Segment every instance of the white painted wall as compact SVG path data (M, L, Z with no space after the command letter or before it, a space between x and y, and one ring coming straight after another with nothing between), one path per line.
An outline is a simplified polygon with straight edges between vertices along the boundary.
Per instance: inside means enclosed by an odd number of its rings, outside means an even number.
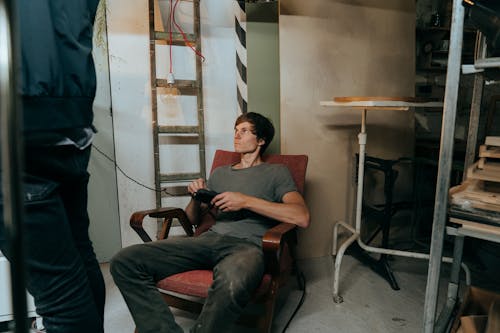
M154 184L152 134L150 105L148 12L147 1L125 0L108 0L108 30L110 61L111 95L113 100L114 124L117 163L124 172L139 182L153 188ZM203 65L203 73L206 144L206 157L210 164L216 148L232 149L232 126L237 115L235 62L233 0L203 0L200 7L201 11L202 51L206 59ZM129 225L129 218L132 212L151 208L155 206L155 196L154 192L139 185L118 172L118 186L122 242L123 247L141 241ZM189 122L192 116L174 113L179 111L179 105L174 105L177 111L166 107L165 114L160 117L160 123L171 122L179 126L183 117ZM174 72L177 78L190 75L189 68L174 54ZM180 8L178 22L188 30L190 18L185 12L188 9ZM158 67L158 71L168 72L168 63L164 57L161 61L165 67ZM196 160L187 158L183 163L194 164ZM193 56L176 50L182 57ZM160 7L167 5L168 1L159 1ZM178 161L180 156L172 156Z
M90 221L89 233L99 262L107 262L121 247L121 242L119 212L118 198L116 180L116 172L114 161L114 149L113 124L109 76L108 55L107 48L105 8L102 1L99 6L94 27L93 54L96 69L97 89L93 106L94 116L94 125L98 131L94 137L92 151L88 169L90 176L88 191L88 209Z

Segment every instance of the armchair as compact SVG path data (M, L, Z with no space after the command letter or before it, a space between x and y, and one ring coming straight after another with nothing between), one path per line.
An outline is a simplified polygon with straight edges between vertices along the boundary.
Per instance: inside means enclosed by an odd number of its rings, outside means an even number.
M239 320L243 323L256 325L260 332L270 333L277 292L286 282L292 270L294 262L294 249L296 242L295 224L280 223L267 231L262 240L262 245L266 263L265 271L262 281L252 297L252 303L262 304L264 308L261 315L256 318L249 319L244 316ZM192 312L200 312L212 281L213 274L211 270L194 270L173 275L157 282L157 286L165 300L170 306ZM216 222L211 214L205 214L196 225L191 225L183 209L167 207L163 208L143 211L133 213L130 219L130 224L144 242L152 241L142 226L146 216L163 219L162 227L158 238L163 239L167 238L174 219L178 220L188 237L195 237L208 229ZM263 157L265 162L283 164L288 167L300 193L303 193L308 159L307 155L268 155ZM238 162L240 157L238 153L220 150L216 150L211 171L220 166L232 164Z

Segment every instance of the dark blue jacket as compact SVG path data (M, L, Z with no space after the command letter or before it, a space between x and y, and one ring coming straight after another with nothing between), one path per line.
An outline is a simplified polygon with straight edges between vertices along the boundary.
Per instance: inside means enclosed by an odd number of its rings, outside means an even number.
M96 83L95 69L92 56L92 42L93 24L99 0L19 0L18 7L20 14L19 26L21 42L21 91L24 115L24 131L28 133L33 132L47 132L87 127L91 126L93 118L92 106L95 95Z

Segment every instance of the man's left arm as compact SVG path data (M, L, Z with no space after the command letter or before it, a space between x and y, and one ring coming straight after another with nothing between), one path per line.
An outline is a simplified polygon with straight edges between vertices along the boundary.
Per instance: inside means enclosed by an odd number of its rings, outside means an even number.
M301 194L296 191L292 191L283 195L282 202L273 202L236 192L224 192L216 196L212 201L215 206L223 212L236 211L246 209L264 216L286 223L294 224L300 227L307 228L310 222L310 216L309 211Z

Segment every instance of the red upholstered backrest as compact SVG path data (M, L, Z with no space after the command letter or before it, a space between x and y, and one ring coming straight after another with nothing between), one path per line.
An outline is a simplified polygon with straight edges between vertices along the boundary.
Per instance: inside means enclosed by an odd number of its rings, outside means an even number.
M305 182L305 178L308 160L308 155L292 155L270 154L268 155L264 155L263 160L268 163L279 164L283 164L288 167L300 193L303 194ZM217 150L215 154L211 170L212 173L215 168L220 166L229 165L236 163L240 161L240 153L222 150Z
M295 182L299 192L303 194L305 182L305 178L308 159L308 155L285 155L271 154L263 156L264 161L268 163L283 164L288 167ZM212 173L216 167L234 164L240 161L240 154L235 152L222 150L217 150L215 154L211 170ZM215 222L211 214L206 214L199 223L195 231L195 236L199 235L210 228Z

